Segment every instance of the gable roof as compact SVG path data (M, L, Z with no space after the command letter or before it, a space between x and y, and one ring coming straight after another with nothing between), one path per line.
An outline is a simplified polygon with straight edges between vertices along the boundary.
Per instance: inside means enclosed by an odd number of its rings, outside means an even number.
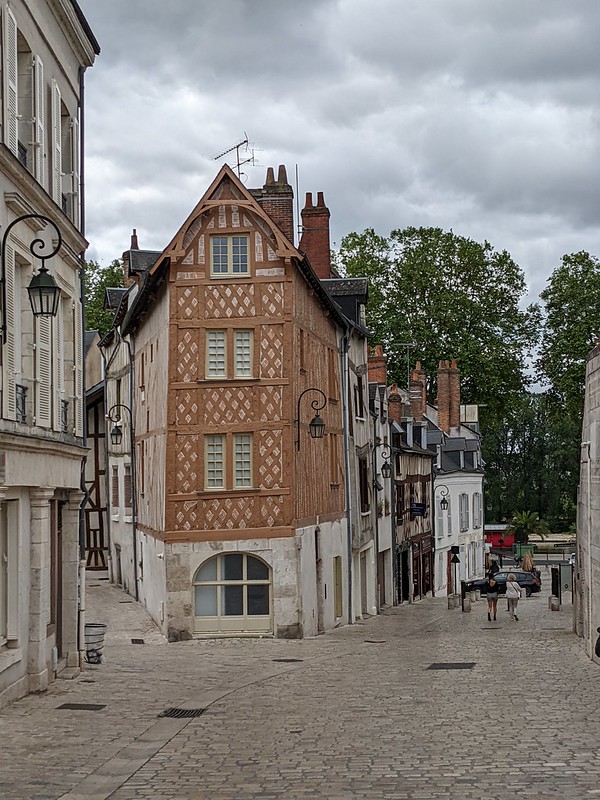
M275 236L277 256L287 261L293 262L322 305L336 323L344 329L348 328L348 321L335 301L331 298L311 266L308 258L293 245L273 220L243 184L228 165L224 165L178 231L167 246L147 269L142 272L142 282L138 293L132 303L122 327L124 334L136 326L146 309L153 290L163 278L170 263L184 257L186 237L201 214L222 204L223 200L215 197L218 189L226 178L230 181L239 197L239 203L249 207L255 215L263 220Z

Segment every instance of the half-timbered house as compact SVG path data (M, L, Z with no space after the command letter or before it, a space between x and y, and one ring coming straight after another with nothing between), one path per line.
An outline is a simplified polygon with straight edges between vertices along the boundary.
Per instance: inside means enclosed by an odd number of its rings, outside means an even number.
M271 635L293 637L313 634L349 620L348 543L346 515L341 362L338 344L348 323L337 304L330 298L306 256L293 245L293 195L282 167L276 179L270 169L264 187L249 192L226 165L164 251L156 254L133 247L125 258L129 289L118 332L119 355L113 354L107 372L107 407L116 402L115 382L128 361L133 388L124 425L132 423L136 454L132 490L134 494L132 565L122 565L122 581L127 568L130 592L135 592L170 639L200 635ZM108 445L131 450L127 434L119 445Z

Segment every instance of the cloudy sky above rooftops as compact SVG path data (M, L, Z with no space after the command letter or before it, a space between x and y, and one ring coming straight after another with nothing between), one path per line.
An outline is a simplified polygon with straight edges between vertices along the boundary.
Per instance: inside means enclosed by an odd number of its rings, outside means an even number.
M243 166L243 180L250 189L263 185L267 167L285 164L292 185L298 168L301 206L306 192L323 191L331 213L332 241L338 244L346 233L371 227L381 234L410 225L438 226L509 251L525 271L533 300L564 254L584 249L600 255L600 60L598 56L599 0L306 0L104 0L78 0L103 50L86 77L86 163L88 256L107 264L128 247L132 227L137 229L141 248L161 250L170 240L226 159L233 166L236 153L215 161L215 156L248 137L256 163Z

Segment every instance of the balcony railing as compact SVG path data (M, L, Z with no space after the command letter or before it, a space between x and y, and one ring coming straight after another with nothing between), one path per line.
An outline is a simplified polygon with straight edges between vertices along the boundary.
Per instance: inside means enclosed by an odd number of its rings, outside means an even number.
M69 423L68 414L69 402L61 399L61 433L69 433Z
M17 384L16 385L16 421L22 423L26 423L27 419L26 410L26 401L27 387Z

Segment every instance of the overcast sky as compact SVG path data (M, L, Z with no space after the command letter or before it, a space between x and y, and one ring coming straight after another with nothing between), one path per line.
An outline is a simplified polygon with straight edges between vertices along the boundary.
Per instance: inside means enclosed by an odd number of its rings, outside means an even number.
M381 234L410 225L438 226L508 250L525 271L533 299L564 254L584 249L600 255L599 72L600 2L592 0L211 0L78 0L103 50L86 77L86 159L88 256L107 264L128 247L131 228L137 228L141 248L161 250L170 240L224 162L213 157L249 136L257 165L245 165L243 180L251 188L263 185L267 166L286 165L291 183L298 165L301 205L306 191L323 191L331 213L332 242L338 243L346 233L372 227Z

